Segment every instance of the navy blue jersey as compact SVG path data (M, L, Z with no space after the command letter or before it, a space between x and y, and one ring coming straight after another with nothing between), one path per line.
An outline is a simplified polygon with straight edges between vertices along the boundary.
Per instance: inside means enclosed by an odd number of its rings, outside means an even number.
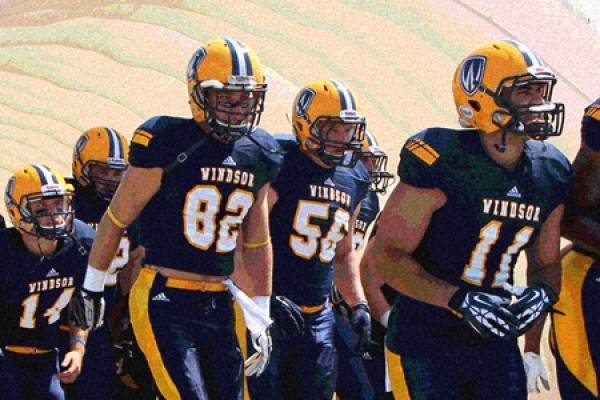
M80 221L75 219L73 236L78 240L69 237L61 241L57 252L52 258L40 257L29 252L22 240L20 233L14 228L9 228L0 232L0 294L0 346L11 345L36 347L43 349L52 349L59 345L59 321L61 312L69 303L76 288L81 286L87 266L89 251L96 232Z
M86 187L76 186L75 195L73 198L73 208L75 212L75 216L80 220L86 223L95 230L109 203L97 197L94 190ZM117 278L118 274L127 263L129 255L130 244L126 230L121 239L119 247L109 269L105 283L105 287L115 286L117 283Z
M421 188L439 188L447 197L446 203L434 213L422 240L412 256L431 274L454 285L507 296L501 286L506 282L513 284L513 271L519 252L533 244L549 214L568 197L571 178L571 167L566 157L550 144L532 140L528 140L521 164L513 171L506 170L489 157L482 146L477 132L473 130L455 130L436 128L426 130L410 138L403 148L398 173L404 183ZM400 295L396 302L397 311L404 319L418 321L423 325L398 327L400 331L413 332L398 339L406 349L413 344L410 338L426 334L418 329L426 324L447 333L454 339L477 334L448 310L432 306ZM394 351L395 342L389 346ZM447 343L441 340L442 346Z
M273 187L278 195L278 200L271 212L270 223L274 254L273 293L288 297L298 304L312 306L323 304L331 290L334 257L337 242L350 232L349 224L354 211L366 194L370 180L367 170L361 162L354 168L321 168L302 152L295 137L287 135L276 136L280 144L286 153L280 173Z
M233 271L233 258L239 226L255 201L259 191L264 184L275 179L281 162L281 154L264 150L245 137L227 145L210 136L187 160L163 175L161 188L140 214L140 241L146 248L145 262L189 272L218 276L230 275ZM187 119L162 116L150 119L137 129L132 139L129 158L132 166L144 168L165 168L175 161L178 155L188 150L205 135L193 119ZM258 128L252 134L253 139L267 149L277 150L277 143L270 134Z
M75 186L75 195L72 203L76 218L89 224L93 224L97 225L102 217L109 203L97 196L95 190L90 186L84 187L77 184L75 180L71 178L67 181Z
M356 250L362 249L365 245L365 237L368 229L379 213L380 209L379 197L376 192L369 191L364 199L362 200L359 213L355 226L355 230L353 238L353 242Z

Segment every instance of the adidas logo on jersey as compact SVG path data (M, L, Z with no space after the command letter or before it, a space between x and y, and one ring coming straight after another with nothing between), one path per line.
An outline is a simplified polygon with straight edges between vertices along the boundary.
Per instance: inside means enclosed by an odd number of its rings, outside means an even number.
M47 273L46 277L49 278L59 276L59 273L53 268L52 267L48 273Z
M520 198L522 197L516 186L514 186L507 192L506 196L509 197Z
M236 164L235 160L230 156L228 156L222 163L222 165L227 166L235 166Z
M324 185L331 186L331 187L335 187L335 185L331 178L328 178L324 183Z
M165 292L162 292L152 297L152 301L170 302L170 299L163 293Z

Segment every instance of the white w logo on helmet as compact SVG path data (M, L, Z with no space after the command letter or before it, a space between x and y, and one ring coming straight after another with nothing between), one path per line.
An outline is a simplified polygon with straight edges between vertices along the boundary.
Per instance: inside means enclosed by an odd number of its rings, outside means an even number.
M480 56L476 56L467 59L464 63L461 72L460 80L462 89L467 95L472 96L478 89L482 81L484 75L486 63L486 59Z
M316 94L316 92L310 88L306 88L298 97L298 99L295 104L295 110L296 116L302 118L302 117L307 118L307 112Z

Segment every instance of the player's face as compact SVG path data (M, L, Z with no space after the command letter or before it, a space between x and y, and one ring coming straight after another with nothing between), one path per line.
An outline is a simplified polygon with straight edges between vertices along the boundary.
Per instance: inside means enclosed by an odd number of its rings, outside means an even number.
M369 172L371 172L375 171L377 166L376 165L377 158L371 155L367 155L365 156L360 157L360 159L365 166Z
M120 182L122 178L123 171L114 169L104 165L93 165L90 169L90 174L95 184L97 189L104 192L109 191L114 192L116 188Z
M41 226L45 228L59 227L65 224L65 217L64 213L68 206L66 198L60 197L52 197L31 201L29 204L31 214Z
M248 113L254 109L256 104L256 100L253 96L253 93L247 92L225 91L209 90L207 91L208 101L215 111L215 115L218 120L224 124L239 125L246 123L248 117Z
M338 146L325 144L325 152L336 155L340 155L344 153L345 149L339 146L339 144L346 144L350 142L355 134L356 124L348 124L329 121L324 121L318 128L320 133L327 142L334 142Z
M548 88L548 84L536 83L535 83L525 85L516 87L511 93L511 102L517 106L529 106L546 104L545 96ZM537 115L533 113L526 118L535 119Z

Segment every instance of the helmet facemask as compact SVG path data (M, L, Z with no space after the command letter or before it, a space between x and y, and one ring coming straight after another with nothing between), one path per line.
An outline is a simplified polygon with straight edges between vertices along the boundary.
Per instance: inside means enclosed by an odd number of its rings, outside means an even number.
M564 105L560 103L551 103L552 93L556 80L553 75L548 77L537 77L530 74L504 78L500 83L497 92L485 91L493 97L497 105L503 109L494 111L492 115L492 122L501 129L519 134L524 134L534 139L543 140L549 137L561 135L564 125ZM513 100L513 93L521 87L539 85L542 89L542 96L543 101L539 104L527 104L523 105L515 104Z
M245 136L250 135L259 123L261 114L264 110L264 104L267 88L266 84L257 84L254 76L230 76L228 84L224 84L217 80L208 80L197 83L193 89L191 98L200 109L204 111L205 120L211 128L214 134L227 144Z
M384 151L377 147L371 146L368 151L363 151L360 156L361 161L363 162L369 171L371 179L371 184L369 190L372 192L385 194L387 190L393 183L395 179L395 176L387 170L388 155Z
M72 193L59 195L58 192L54 195L35 193L25 195L21 202L20 210L24 221L30 223L34 229L28 233L51 240L67 237L71 235L73 227L73 221L74 213L72 207ZM52 212L44 206L42 201L49 202L56 202L55 211Z
M23 194L19 200L12 197L14 190L16 178L12 177L8 182L5 200L11 219L19 231L33 236L45 238L49 240L54 240L70 236L73 228L73 224L74 212L72 208L72 200L73 192L61 185L53 184L43 185L40 192L29 193ZM53 211L49 211L48 204L53 204Z
M96 160L90 160L82 167L82 174L88 182L96 195L98 197L104 201L110 202L116 191L120 183L123 172L127 169L128 165L124 159L110 159L109 157L108 162L103 162ZM116 170L120 173L117 179L108 179L101 177L110 175L112 171L114 175Z
M360 117L356 112L349 110L344 110L340 113L340 117L324 116L318 117L310 125L311 137L305 140L311 143L305 143L306 149L317 157L325 164L330 167L334 166L353 167L359 159L360 151L364 139L365 123L364 118ZM346 131L348 139L344 140L339 140L340 133L333 133L337 130ZM329 137L334 135L339 138L334 139Z
M114 129L105 127L97 127L86 130L80 137L74 147L73 155L72 172L79 188L85 190L84 195L91 201L98 199L102 203L111 201L119 184L123 173L128 168L128 156L129 148L126 138Z

